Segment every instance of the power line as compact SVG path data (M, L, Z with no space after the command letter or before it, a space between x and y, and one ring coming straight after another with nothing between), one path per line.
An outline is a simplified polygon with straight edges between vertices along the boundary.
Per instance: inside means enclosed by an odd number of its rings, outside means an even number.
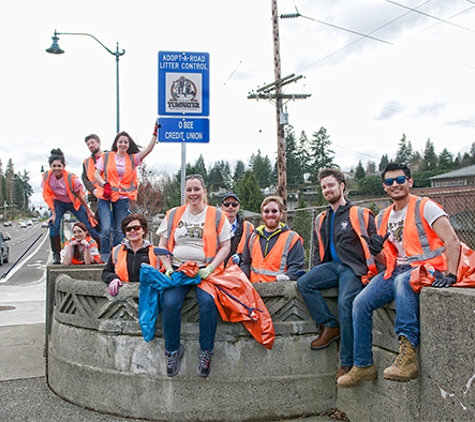
M454 23L426 13L413 8L411 8L402 4L396 2L392 0L386 0L387 2L398 6L406 9L412 12L414 12L431 18L447 24L467 31L475 33L475 31L470 29Z

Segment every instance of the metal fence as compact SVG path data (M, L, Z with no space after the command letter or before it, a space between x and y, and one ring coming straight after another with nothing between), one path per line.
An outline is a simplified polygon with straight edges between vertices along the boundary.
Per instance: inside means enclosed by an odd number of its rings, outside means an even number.
M440 204L449 216L450 221L458 236L461 241L467 244L470 248L475 249L475 187L471 188L467 188L448 190L427 189L413 190L412 193L416 195L428 197ZM314 249L313 240L313 223L316 215L327 208L327 206L315 207L291 210L286 212L287 225L301 235L304 240L304 244L306 263L307 268L311 268ZM370 198L356 201L352 201L354 204L371 209L376 215L382 210L391 205L392 202L388 196L381 198ZM247 219L257 226L263 222L257 217Z

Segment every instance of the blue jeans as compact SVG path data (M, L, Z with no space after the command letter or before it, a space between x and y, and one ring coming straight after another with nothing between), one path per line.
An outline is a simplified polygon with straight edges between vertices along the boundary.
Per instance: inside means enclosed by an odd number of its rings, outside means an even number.
M208 350L212 351L214 347L214 341L217 328L218 318L218 312L212 296L197 286L185 285L187 286L179 286L166 289L163 294L162 323L165 341L165 349L170 352L176 351L179 347L180 343L181 323L181 310L186 295L191 287L194 288L199 307L199 341L201 350Z
M337 261L330 261L313 267L309 272L299 278L297 282L297 286L305 302L310 313L317 325L323 325L329 327L334 327L338 326L338 322L335 316L331 314L326 302L320 290L335 287L339 287L338 300L338 308L340 327L341 340L340 349L340 364L343 366L353 366L353 352L354 342L352 312L354 299L361 291L364 287L360 279L349 266Z
M353 318L355 342L354 359L355 366L366 367L373 364L372 345L372 312L395 299L396 305L395 331L397 335L406 337L415 348L418 346L420 338L419 307L419 295L412 290L409 281L412 268L408 265L396 266L390 278L384 280L384 272L375 276L355 300L353 308Z
M56 217L55 222L50 228L49 232L51 237L58 236L60 235L60 231L61 221L64 214L68 211L75 215L78 220L86 225L90 235L95 239L99 239L100 235L90 224L88 218L86 210L82 204L77 211L74 207L72 202L68 202L70 203L54 200L54 206Z
M113 202L101 199L98 199L98 211L101 224L101 257L103 262L107 263L109 258L112 247L120 244L124 236L121 227L122 220L129 214L129 199L127 198ZM111 246L111 235L113 239Z

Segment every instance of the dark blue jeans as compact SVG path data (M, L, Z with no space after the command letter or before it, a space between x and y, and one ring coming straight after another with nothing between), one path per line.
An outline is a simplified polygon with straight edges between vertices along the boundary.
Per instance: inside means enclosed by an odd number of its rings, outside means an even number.
M354 343L352 313L354 300L364 287L359 277L356 276L350 267L340 262L334 261L330 261L316 266L307 273L299 278L297 282L297 286L305 302L310 313L317 325L323 325L329 327L334 327L338 326L338 321L335 316L331 313L323 296L319 290L338 287L339 291L338 296L338 308L341 338L340 349L340 362L342 366L353 366L353 341Z
M101 224L101 257L104 263L108 262L108 261L112 247L120 244L124 236L121 227L122 220L129 214L129 199L126 198L113 202L101 199L98 199L98 211ZM111 246L111 234L113 238Z
M181 323L181 312L183 303L186 295L191 287L194 288L199 307L199 341L201 350L208 350L212 351L214 347L214 342L218 320L218 312L212 296L197 286L186 285L188 286L179 286L166 289L163 294L162 323L165 341L165 349L170 352L176 351L179 347L180 343Z
M82 204L79 209L75 210L72 202L68 202L70 203L54 200L54 206L56 217L55 222L50 228L50 235L51 237L60 235L60 227L62 218L65 213L69 211L81 222L85 224L90 234L94 239L98 239L100 235L90 224L88 218L86 210Z
M353 308L353 319L355 338L355 365L359 367L366 367L373 364L372 343L372 317L375 310L394 300L396 305L395 331L398 336L404 335L415 348L418 346L420 337L419 308L419 295L412 290L409 282L412 268L406 264L402 266L396 266L391 276L385 280L384 273L380 273L372 279L361 294L356 298Z

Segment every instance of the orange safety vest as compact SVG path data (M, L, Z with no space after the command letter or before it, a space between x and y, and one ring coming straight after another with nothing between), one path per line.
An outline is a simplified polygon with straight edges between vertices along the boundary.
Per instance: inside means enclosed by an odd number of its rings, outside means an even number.
M259 236L255 231L251 234L249 242L249 254L251 258L250 277L250 282L275 282L277 275L286 271L287 267L287 258L290 251L297 241L302 241L299 235L290 229L285 231L277 231L272 234L271 237L278 234L278 239L270 251L264 259L260 245Z
M349 211L349 216L352 228L356 233L358 235L365 259L368 270L367 274L362 276L361 279L362 283L366 285L378 272L375 259L371 253L367 241L362 237L364 236L369 237L368 228L370 215L372 211L366 208L352 206ZM325 249L320 229L326 214L325 210L315 217L314 229L317 237L319 248L320 261L323 262L325 254Z
M102 197L103 192L103 188L99 185L99 183L95 178L95 170L96 172L95 164L96 164L93 158L89 157L84 160L84 168L86 172L86 175L89 181L93 184L95 189L96 189L96 197ZM103 157L104 153L102 156Z
M86 239L89 245L89 249L95 246L98 250L98 247L97 242L91 237L86 235ZM71 263L73 265L83 265L85 264L84 260L80 260L75 257L74 252L72 256ZM95 262L96 263L102 263L101 258L99 254L91 256ZM69 244L71 242L67 242L65 246ZM74 238L70 239L74 241Z
M81 207L81 203L78 198L78 196L74 190L74 183L77 179L76 175L65 170L63 170L63 176L62 176L66 183L66 187L68 196L73 204L76 211ZM55 194L51 187L49 182L50 176L55 177L51 170L46 170L43 175L43 197L48 206L50 210L54 210L54 204Z
M125 158L125 172L121 180L119 182L119 178L115 160L116 152L107 152L102 155L103 161L103 171L102 176L105 181L111 185L111 196L110 200L114 202L118 201L120 195L126 196L131 200L137 200L138 181L137 170L136 170L134 154L127 154Z
M253 224L248 221L244 220L243 223L243 227L242 236L240 241L237 247L236 252L238 254L242 254L246 245L247 245L251 234L254 229L254 228Z
M127 266L127 248L124 244L120 244L115 246L112 253L113 261L115 268L115 272L121 281L125 282L129 282L129 276ZM150 266L157 267L157 257L152 250L154 249L152 243L147 247L149 248L148 253Z
M407 256L409 265L413 267L424 264L430 264L438 271L444 272L447 267L444 242L440 239L424 218L424 208L429 199L410 195L403 231L403 247ZM397 249L391 242L387 242L387 246L383 249L386 259L386 270L384 278L386 279L390 277L396 265ZM376 224L379 234L384 236L387 231L389 217L392 205L377 215Z
M224 219L225 217L220 209L212 206L208 206L206 214L205 223L203 231L203 240L205 259L206 264L211 263L219 250L219 235L224 224ZM184 205L172 209L167 212L166 216L168 224L167 228L168 250L173 252L175 244L174 234L182 216L188 205ZM223 263L217 268L224 268L224 263Z

